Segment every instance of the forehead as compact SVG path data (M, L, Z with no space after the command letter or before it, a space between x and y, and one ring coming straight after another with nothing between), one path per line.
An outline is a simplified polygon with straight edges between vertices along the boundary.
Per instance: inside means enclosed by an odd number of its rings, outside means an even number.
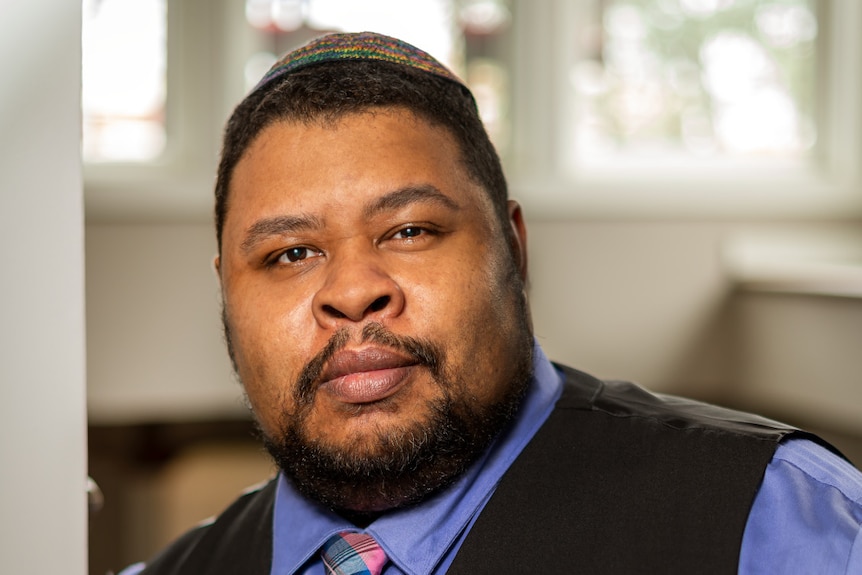
M431 186L460 203L474 204L481 211L490 210L490 201L468 174L456 141L445 128L436 126L406 110L388 109L347 115L333 122L306 123L282 121L266 127L251 144L237 164L232 177L226 227L252 217L278 215L272 212L308 212L357 211L378 196L409 186Z

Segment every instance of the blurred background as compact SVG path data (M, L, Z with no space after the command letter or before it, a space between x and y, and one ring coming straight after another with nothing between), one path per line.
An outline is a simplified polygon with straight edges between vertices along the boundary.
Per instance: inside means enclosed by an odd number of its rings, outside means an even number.
M164 0L84 0L82 10L82 88L86 271L86 344L89 471L104 491L105 504L90 520L90 574L100 575L146 557L191 525L224 507L242 487L267 478L274 470L259 448L221 339L218 284L211 265L216 250L211 221L211 197L221 129L232 108L279 55L323 32L371 30L404 38L446 62L471 86L506 167L512 194L526 209L529 236L531 296L536 335L550 357L606 378L628 378L656 391L678 393L760 413L822 432L859 464L862 460L862 74L862 3L851 0Z

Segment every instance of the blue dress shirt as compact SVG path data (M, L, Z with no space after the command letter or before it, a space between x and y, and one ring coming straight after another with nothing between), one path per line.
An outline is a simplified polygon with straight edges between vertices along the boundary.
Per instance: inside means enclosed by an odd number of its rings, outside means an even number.
M739 574L779 573L862 574L862 474L851 465L811 441L791 437L780 444L766 470L764 480L750 512L741 550ZM390 558L383 575L424 575L445 573L469 530L505 472L550 414L562 390L562 379L536 344L535 349L535 380L513 425L491 447L455 484L416 507L388 513L374 522L365 530L379 542ZM272 575L322 575L323 569L318 553L325 540L336 532L355 529L350 523L297 493L284 477L280 475L274 511ZM120 575L136 575L143 566L135 564Z

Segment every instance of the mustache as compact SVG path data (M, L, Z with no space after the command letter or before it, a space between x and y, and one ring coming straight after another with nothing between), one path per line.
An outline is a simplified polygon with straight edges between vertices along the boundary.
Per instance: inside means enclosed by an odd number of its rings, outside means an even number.
M409 356L418 364L427 367L436 381L442 381L442 367L444 363L444 353L440 347L428 340L398 335L392 332L379 323L373 322L364 326L360 333L359 344L372 343L391 348ZM310 405L314 398L323 369L335 354L345 348L352 338L351 330L343 328L334 333L322 350L306 363L299 375L294 389L295 399L299 406Z

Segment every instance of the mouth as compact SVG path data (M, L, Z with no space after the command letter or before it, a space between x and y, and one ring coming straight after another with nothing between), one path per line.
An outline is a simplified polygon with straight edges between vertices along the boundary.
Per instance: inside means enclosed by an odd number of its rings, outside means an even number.
M344 350L336 353L327 363L321 375L321 383L320 388L341 403L358 405L378 402L395 394L407 381L413 368L420 363L414 358L386 348L373 347L360 350Z

